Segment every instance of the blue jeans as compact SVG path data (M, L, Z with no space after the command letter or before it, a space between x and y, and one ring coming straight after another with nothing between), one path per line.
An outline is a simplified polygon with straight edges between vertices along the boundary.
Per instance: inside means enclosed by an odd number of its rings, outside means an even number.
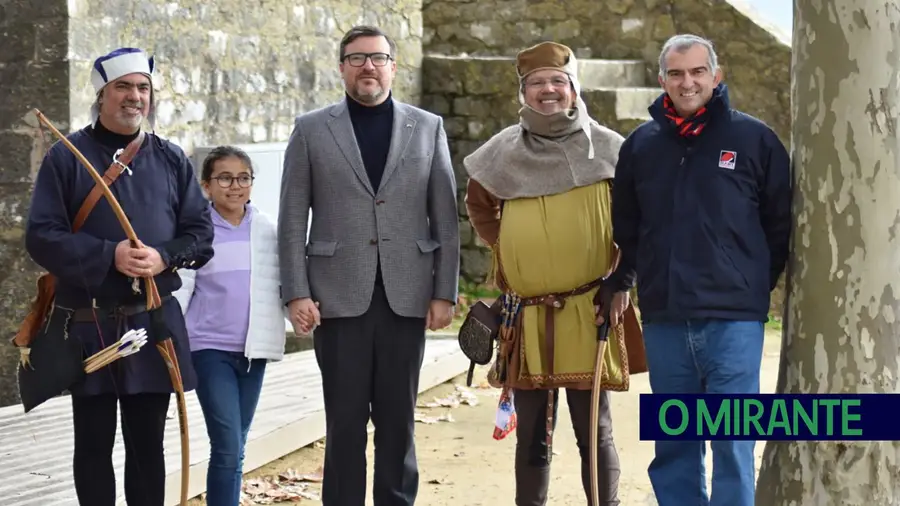
M192 352L192 360L198 381L196 391L206 424L210 445L210 456L206 485L208 506L237 506L239 502L242 480L245 443L261 391L267 361L259 359L253 360L251 364L243 354L208 349Z
M653 393L758 393L765 323L757 321L732 321L711 319L676 322L643 322L643 330L650 383ZM656 441L655 457L647 469L659 506L754 506L755 480L754 441L712 441L713 462L712 495L707 496L705 463L706 443L702 441Z

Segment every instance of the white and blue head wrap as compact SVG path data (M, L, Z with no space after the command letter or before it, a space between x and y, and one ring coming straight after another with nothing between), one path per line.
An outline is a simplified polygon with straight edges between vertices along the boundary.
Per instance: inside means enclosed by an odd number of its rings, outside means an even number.
M154 69L154 57L149 57L140 49L126 47L115 50L106 55L100 57L95 60L91 72L91 82L95 91L95 100L91 108L92 124L96 124L99 114L99 94L107 84L128 74L139 73L146 75L150 80L152 88L152 76ZM151 89L151 98L147 120L153 130L155 128L155 95Z

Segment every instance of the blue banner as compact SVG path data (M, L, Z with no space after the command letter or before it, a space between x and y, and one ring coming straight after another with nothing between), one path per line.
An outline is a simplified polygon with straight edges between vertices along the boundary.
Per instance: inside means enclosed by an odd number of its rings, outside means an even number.
M640 440L846 440L887 441L900 440L900 424L895 410L900 406L900 395L896 394L705 394L640 394Z

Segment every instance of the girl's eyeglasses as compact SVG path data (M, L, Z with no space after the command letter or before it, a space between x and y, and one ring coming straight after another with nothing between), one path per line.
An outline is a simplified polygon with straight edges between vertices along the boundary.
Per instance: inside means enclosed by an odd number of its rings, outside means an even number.
M212 179L216 180L220 188L230 188L235 180L237 180L239 186L243 188L250 187L255 177L247 175L236 176L223 175L212 178Z

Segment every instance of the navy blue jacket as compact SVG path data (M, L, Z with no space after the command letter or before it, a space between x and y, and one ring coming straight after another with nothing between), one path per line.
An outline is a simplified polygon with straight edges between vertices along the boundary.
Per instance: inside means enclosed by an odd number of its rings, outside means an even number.
M620 149L613 191L613 236L623 255L613 283L622 290L637 282L639 309L644 320L682 320L692 318L767 321L771 293L788 259L791 228L792 177L788 153L772 129L756 118L730 108L726 86L720 84L707 106L711 117L699 137L689 138L678 135L663 111L661 95L649 109L653 119L633 130Z

